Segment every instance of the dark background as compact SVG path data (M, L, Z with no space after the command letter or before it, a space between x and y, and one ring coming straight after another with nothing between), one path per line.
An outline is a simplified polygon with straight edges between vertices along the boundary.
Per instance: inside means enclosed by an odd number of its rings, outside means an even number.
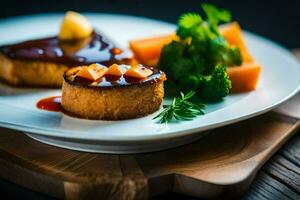
M48 12L63 12L68 10L72 10L81 12L85 11L94 12L121 13L154 18L175 23L180 14L187 11L199 11L201 0L84 0L80 1L52 0L1 0L0 5L1 9L0 18L9 17L19 15L24 15ZM238 20L244 29L248 30L267 37L289 48L293 48L300 47L300 0L218 0L206 1L211 2L217 5L228 9L232 12L234 19Z
M25 15L49 12L63 12L68 10L72 10L82 12L100 12L126 14L148 17L166 21L176 23L178 16L182 13L188 11L193 11L198 12L200 9L200 0L126 0L84 0L80 1L50 0L0 0L0 19L21 15ZM300 47L300 0L283 0L279 1L275 0L215 0L208 1L224 8L228 9L232 12L234 19L238 20L242 27L247 30L251 31L269 38L283 45L288 48L295 48ZM0 179L0 193L4 196L8 195L8 199L50 199L50 198L40 194L35 193ZM161 197L161 199L189 199L188 197L180 196L173 194L169 194L170 196Z

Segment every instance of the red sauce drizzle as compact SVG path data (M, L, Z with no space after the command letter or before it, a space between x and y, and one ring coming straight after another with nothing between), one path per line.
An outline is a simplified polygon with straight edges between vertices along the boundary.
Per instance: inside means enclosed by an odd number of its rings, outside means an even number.
M36 105L37 107L38 108L44 110L56 112L61 112L62 110L61 100L61 96L52 96L54 97L50 97L39 100Z

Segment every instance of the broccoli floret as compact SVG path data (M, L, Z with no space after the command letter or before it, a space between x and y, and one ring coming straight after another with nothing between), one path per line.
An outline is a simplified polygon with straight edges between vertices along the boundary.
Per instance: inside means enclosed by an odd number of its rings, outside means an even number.
M186 64L185 59L183 59L182 60L185 47L182 43L175 41L174 41L169 44L163 47L158 65L158 66L168 74L172 74L172 79L177 79L182 77L189 73L189 70L185 67L190 67L189 63Z
M190 75L186 77L187 78L181 79L179 81L179 85L180 91L186 92L192 90L196 91L199 87L199 86L203 80L203 76L199 75Z
M240 51L237 47L229 45L225 39L220 33L218 29L218 24L221 22L226 22L230 21L231 15L227 10L217 8L209 4L203 4L202 7L206 15L206 21L204 21L200 15L196 13L186 13L181 16L178 23L177 35L179 39L168 44L163 47L158 65L161 69L165 71L168 76L168 82L172 81L169 88L177 87L181 91L188 91L190 90L199 91L203 100L210 101L216 101L220 100L228 94L231 87L231 83L226 72L226 66L236 66L242 64L242 57ZM167 89L166 93L170 93Z
M227 66L235 66L233 65L237 66L241 65L243 61L240 51L240 49L236 47L230 47L228 50L228 55L229 55L227 60L226 61Z
M223 36L219 36L211 40L210 41L210 46L209 44L210 49L210 53L209 55L212 62L211 64L222 64L228 66L236 66L241 65L242 61L243 61L240 52L239 48L235 47L229 47L228 43L227 42L224 38Z
M224 97L228 95L231 88L231 82L228 75L226 71L226 67L222 65L223 66L216 66L211 75L204 78L200 88L200 96L203 100L211 102L214 102L219 101Z

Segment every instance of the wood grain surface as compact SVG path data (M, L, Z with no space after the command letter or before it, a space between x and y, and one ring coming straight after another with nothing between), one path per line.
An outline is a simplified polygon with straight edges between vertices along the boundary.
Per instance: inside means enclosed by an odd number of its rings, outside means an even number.
M300 140L300 136L299 131L297 135L296 135L263 167L258 174L256 178L245 195L244 194L243 200L256 200L279 199L289 199L296 200L300 199Z
M244 200L263 200L286 199L296 200L300 199L300 195L299 191L300 185L300 133L298 129L298 133L291 138L260 170L254 180L251 184L249 190L239 199ZM194 200L199 199L191 196L190 196L171 192L173 193L166 193L151 199L153 200ZM220 195L217 199L223 200L225 197Z

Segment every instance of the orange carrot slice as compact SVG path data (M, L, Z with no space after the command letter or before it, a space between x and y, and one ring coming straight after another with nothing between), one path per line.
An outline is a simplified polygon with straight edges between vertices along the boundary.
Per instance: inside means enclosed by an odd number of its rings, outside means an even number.
M142 39L130 40L129 45L135 56L140 62L144 64L154 59L158 59L160 55L163 46L169 43L173 40L176 40L177 37L176 34L169 34L171 35L166 35Z
M246 62L241 65L242 66L233 67L229 67L227 68L227 72L232 83L232 87L231 92L235 93L240 92L247 92L256 89L257 84L261 70L261 65L257 63L253 62Z
M244 62L249 62L254 61L253 57L250 54L247 49L243 38L241 29L238 23L237 22L233 22L219 27L219 30L226 40L230 45L233 45L239 48Z

